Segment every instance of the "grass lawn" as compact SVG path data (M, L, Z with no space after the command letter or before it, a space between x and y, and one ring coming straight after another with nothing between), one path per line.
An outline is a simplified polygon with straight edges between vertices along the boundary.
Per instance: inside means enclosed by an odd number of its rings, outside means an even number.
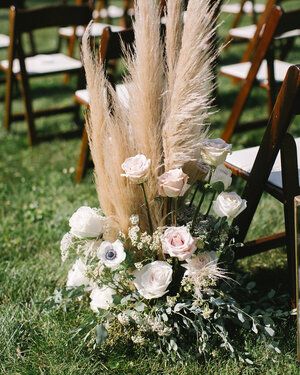
M167 365L157 360L155 355L144 353L132 353L129 348L118 348L107 356L85 345L82 334L74 335L84 318L84 311L79 312L73 305L67 313L45 309L43 303L53 292L57 285L63 285L66 275L66 266L61 265L59 243L62 236L68 229L68 218L78 207L86 204L93 207L98 204L91 170L80 185L74 184L74 172L79 152L80 138L69 140L55 139L50 142L43 142L33 148L28 148L25 123L14 123L10 134L0 128L0 301L0 374L120 374L169 374L180 375L203 374L242 375L251 374L299 374L299 368L295 362L296 348L295 320L278 324L278 337L282 354L276 356L266 350L263 344L253 342L250 334L245 344L257 363L253 366L246 366L226 357L220 356L203 364L194 359L182 364ZM238 263L239 270L252 276L261 291L272 289L279 293L286 292L287 286L286 257L283 249L278 249L266 254L247 259ZM265 196L262 201L250 231L249 238L283 229L283 209L273 198ZM62 76L33 81L34 96L36 100L36 107L50 106L54 103L72 101L73 88L62 87ZM219 83L218 111L211 119L211 131L216 137L224 125L237 91L227 78L220 78ZM46 133L77 128L70 114L37 120L39 132ZM255 89L244 119L254 118L266 110L266 93ZM259 143L263 131L243 133L233 139L234 148L241 148ZM239 44L223 52L221 58L223 64L238 61L244 46ZM43 47L54 46L57 40L54 30L44 32L38 36L38 41ZM300 40L289 57L289 62L300 62ZM28 5L53 4L51 0L28 0ZM225 35L230 16L226 16L220 30L220 35ZM0 116L2 120L4 87L0 86ZM6 15L1 12L0 21L1 27L7 28ZM243 186L236 180L233 186L240 192ZM15 107L23 108L20 100L15 100ZM294 125L295 134L300 133ZM46 96L46 88L51 95Z

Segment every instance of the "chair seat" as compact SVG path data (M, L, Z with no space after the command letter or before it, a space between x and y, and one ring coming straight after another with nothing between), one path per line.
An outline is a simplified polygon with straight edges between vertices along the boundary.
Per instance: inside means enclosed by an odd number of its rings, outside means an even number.
M231 37L236 38L245 39L249 40L253 38L256 30L256 25L249 25L247 26L239 27L230 29L229 34Z
M120 101L124 106L128 108L128 102L129 100L128 91L125 84L117 84L116 87L116 92L118 97ZM82 89L84 90L78 90L75 92L75 96L78 101L82 104L85 105L89 105L90 100L88 90L86 89Z
M232 3L234 4L225 4L221 6L221 12L233 14L237 14L240 12L241 8L241 4L237 3ZM243 7L243 12L249 14L253 13L253 5L251 1L246 1ZM263 13L265 9L265 5L263 4L256 4L255 3L254 8L255 13Z
M76 70L82 68L82 63L78 60L60 53L55 54L41 54L26 58L25 61L26 66L27 74L31 76L53 73L68 72ZM13 73L16 74L20 73L19 59L15 59L13 63ZM5 70L8 69L8 60L4 60L0 62L0 67Z
M229 31L229 35L234 38L240 39L244 39L249 40L253 38L256 31L256 25L249 25L247 26L233 28ZM292 38L300 36L300 29L296 29L284 33L274 39L283 39Z
M113 5L111 5L106 8L103 8L99 11L95 10L93 13L93 17L96 18L120 18L124 16L124 9L120 7Z
M233 166L238 168L243 171L250 173L252 169L259 147L248 148L241 150L235 151L227 157L226 162ZM280 156L280 152L279 152L268 180L268 182L277 187L282 189L281 161ZM298 165L300 165L300 138L296 138L295 140L297 148L297 155ZM300 175L300 170L298 168L298 179Z
M220 72L225 75L243 80L246 79L251 66L251 62L246 62L242 63L238 63L221 67ZM288 69L292 64L278 60L275 60L274 62L275 80L282 83L286 75ZM256 78L260 83L267 83L267 64L265 60L264 60L261 65Z
M0 34L0 48L7 48L9 46L10 42L10 40L8 36L3 34Z
M118 32L123 30L124 28L119 26L115 26L105 23L93 23L91 29L91 36L95 37L99 37L102 35L103 31L106 27L110 27L113 32ZM71 26L68 27L63 27L59 29L59 35L64 36L62 37L70 38L73 34L75 29ZM81 37L83 36L85 30L84 26L78 26L76 29L76 36L80 38Z

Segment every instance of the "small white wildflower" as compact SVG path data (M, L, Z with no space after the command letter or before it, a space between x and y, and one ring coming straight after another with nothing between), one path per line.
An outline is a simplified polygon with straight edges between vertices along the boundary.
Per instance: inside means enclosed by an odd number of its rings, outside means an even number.
M139 216L137 215L131 215L130 218L130 223L133 225L138 225L139 223Z
M138 250L142 250L144 246L142 242L140 242L137 244L137 248Z
M119 313L117 316L117 318L120 323L121 324L125 326L129 324L130 320L129 322L129 318L126 314L122 313Z
M141 270L143 266L142 262L136 262L134 265L136 269L140 270L140 268Z
M145 338L140 335L135 335L131 336L131 341L132 339L133 343L137 344L142 345L145 343Z
M139 314L134 311L132 311L130 315L133 320L134 320L138 325L140 321L140 318Z
M176 303L177 299L176 296L170 297L171 296L167 296L167 304L169 307L173 307Z
M137 226L132 226L134 227L129 228L128 235L132 243L135 244L138 240L138 234L140 230L140 228L136 225Z
M209 319L211 315L213 312L213 310L208 307L210 306L206 305L202 313L203 318L205 319Z

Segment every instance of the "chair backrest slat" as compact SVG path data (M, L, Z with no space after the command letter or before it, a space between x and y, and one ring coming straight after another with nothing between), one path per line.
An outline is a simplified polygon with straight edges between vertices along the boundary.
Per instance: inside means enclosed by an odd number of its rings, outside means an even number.
M124 48L128 51L133 44L134 42L134 34L133 29L129 29L117 32L112 32L109 26L103 31L100 49L100 59L107 61L120 58L124 55Z
M300 29L300 9L296 9L298 10L295 10L284 13L280 21L276 31L276 36L278 36L286 32L291 31L296 29Z
M66 6L68 5L60 5L58 6L52 6L27 10L16 10L15 21L16 33L23 33L50 27L57 27L87 25L92 18L92 9L87 5L78 6L74 5Z
M12 7L10 6L15 6L17 8L24 8L24 6L25 0L1 0L0 3L0 9L6 9Z

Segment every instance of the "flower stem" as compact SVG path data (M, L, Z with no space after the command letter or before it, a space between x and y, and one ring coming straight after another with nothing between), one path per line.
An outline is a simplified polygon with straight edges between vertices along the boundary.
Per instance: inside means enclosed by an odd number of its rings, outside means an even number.
M178 202L178 198L176 198L178 197L174 198L174 206L173 213L172 217L173 215L173 219L172 221L174 226L177 226L177 214Z
M141 187L143 192L145 203L147 212L149 227L151 236L153 233L153 226L151 218L150 209L146 193L144 183L140 184Z
M198 216L203 202L206 195L206 189L205 189L202 195L198 205L195 211L192 222L191 231L192 232L193 232L196 222Z
M193 195L189 204L189 208L191 208L194 200L198 191L199 191L200 186L198 182L194 185L196 185L195 188Z
M192 222L191 231L192 233L195 227L197 219L202 205L208 189L207 190L204 186L204 191L201 198L199 203L195 211ZM211 179L213 171L212 172L212 168L209 173L208 184L210 184Z
M216 195L216 192L214 192L212 196L212 198L209 205L208 209L205 215L205 218L208 216L212 206L214 200Z

